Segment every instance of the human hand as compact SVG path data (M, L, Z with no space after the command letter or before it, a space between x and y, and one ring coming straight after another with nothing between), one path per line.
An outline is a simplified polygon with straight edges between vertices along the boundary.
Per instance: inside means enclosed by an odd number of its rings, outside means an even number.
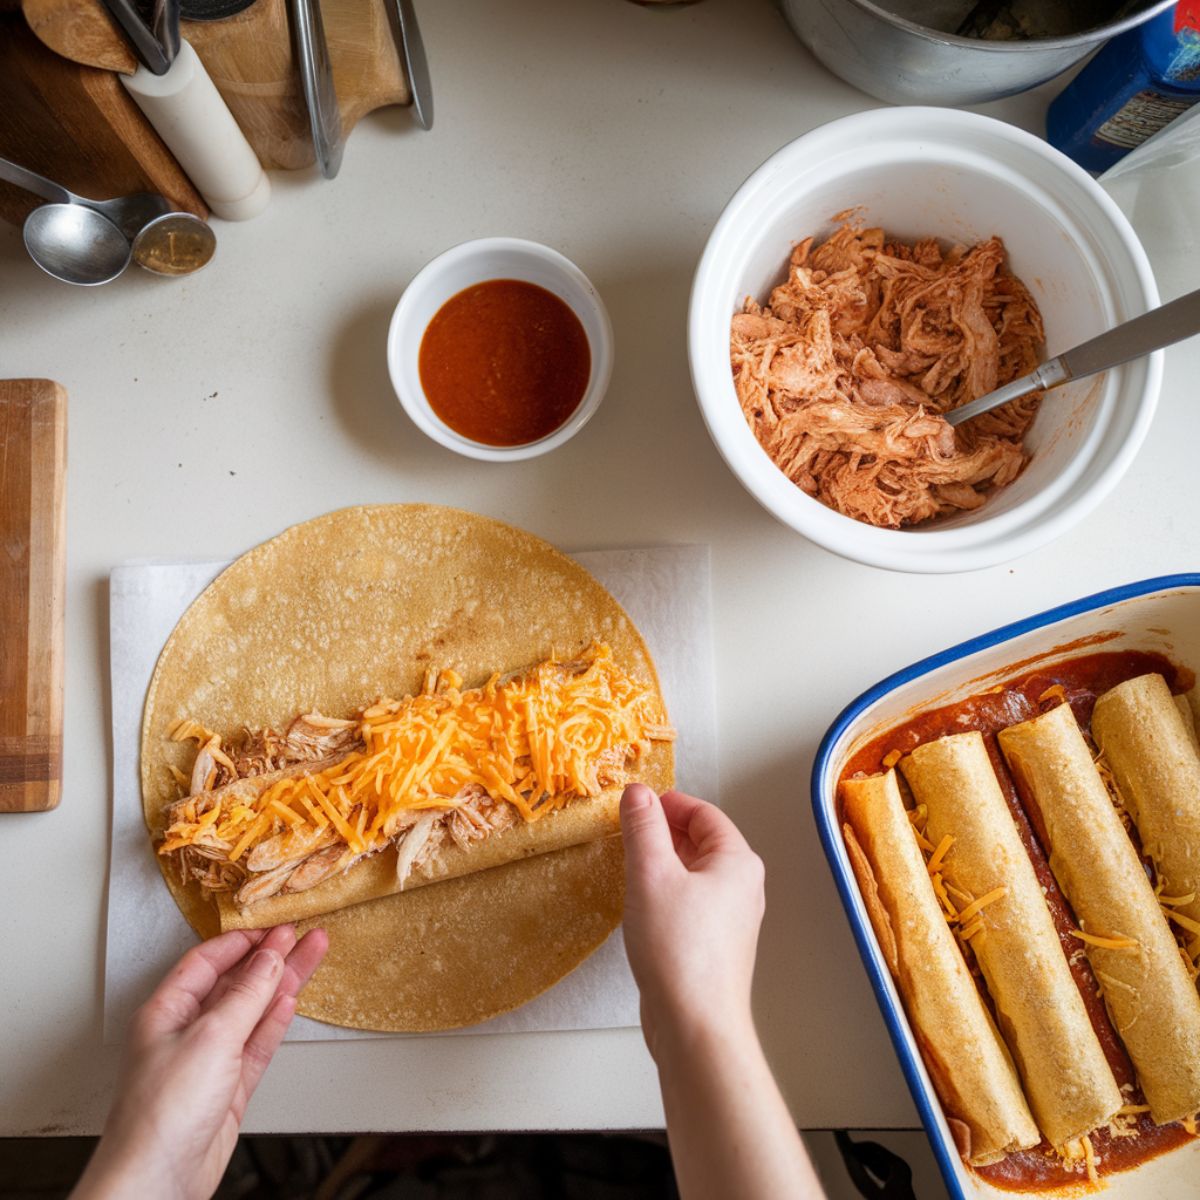
M643 1029L651 1052L657 1060L667 1041L711 1033L729 1036L740 1031L751 1031L750 994L758 935L764 910L764 865L729 818L711 803L671 790L660 798L647 786L634 783L626 788L620 804L626 861L625 938L631 967L641 992Z
M117 1094L99 1146L75 1192L74 1200L152 1196L170 1200L208 1200L219 1184L235 1145L245 1108L294 1015L297 996L329 948L324 930L312 930L298 941L293 926L285 925L269 930L230 931L190 949L133 1017Z

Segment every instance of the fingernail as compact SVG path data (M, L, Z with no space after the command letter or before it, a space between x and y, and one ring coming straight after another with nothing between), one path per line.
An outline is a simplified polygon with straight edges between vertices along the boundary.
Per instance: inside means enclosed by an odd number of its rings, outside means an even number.
M627 786L624 791L621 802L624 809L630 812L649 807L653 801L653 793L645 784L635 783Z
M282 967L283 959L278 953L272 950L259 950L253 955L248 964L247 970L248 974L257 977L268 979L277 974Z

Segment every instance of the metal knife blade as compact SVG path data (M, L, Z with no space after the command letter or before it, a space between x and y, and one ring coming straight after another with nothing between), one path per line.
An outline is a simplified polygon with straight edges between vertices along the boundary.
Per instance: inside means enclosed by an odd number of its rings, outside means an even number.
M311 130L318 164L325 178L332 179L337 175L342 160L344 141L327 40L325 34L319 0L292 0L291 7L302 87L309 113Z
M122 30L138 58L149 71L156 75L164 75L170 67L170 61L164 49L140 15L132 0L102 0L105 6Z
M396 11L399 31L398 46L411 90L414 113L418 123L426 130L431 129L433 122L433 101L428 63L412 0L396 0Z
M180 0L154 0L152 27L153 34L160 45L169 63L173 62L178 55L180 46Z

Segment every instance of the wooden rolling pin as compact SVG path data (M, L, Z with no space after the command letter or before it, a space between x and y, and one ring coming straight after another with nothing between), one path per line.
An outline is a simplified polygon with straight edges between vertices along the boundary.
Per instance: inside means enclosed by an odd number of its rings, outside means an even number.
M61 791L65 584L65 516L66 390L47 380L0 380L0 542L0 636L4 641L0 659L0 813L43 810L58 806Z

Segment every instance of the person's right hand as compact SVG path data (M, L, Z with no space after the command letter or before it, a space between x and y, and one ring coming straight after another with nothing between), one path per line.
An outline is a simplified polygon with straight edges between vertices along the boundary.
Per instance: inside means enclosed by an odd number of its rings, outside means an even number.
M764 909L764 865L729 818L711 803L671 790L660 798L647 786L634 783L626 788L620 804L626 861L625 936L630 963L641 992L643 1028L650 1051L656 1058L668 1034L684 1038L709 1033L731 1034L751 1025L750 992L758 936Z

